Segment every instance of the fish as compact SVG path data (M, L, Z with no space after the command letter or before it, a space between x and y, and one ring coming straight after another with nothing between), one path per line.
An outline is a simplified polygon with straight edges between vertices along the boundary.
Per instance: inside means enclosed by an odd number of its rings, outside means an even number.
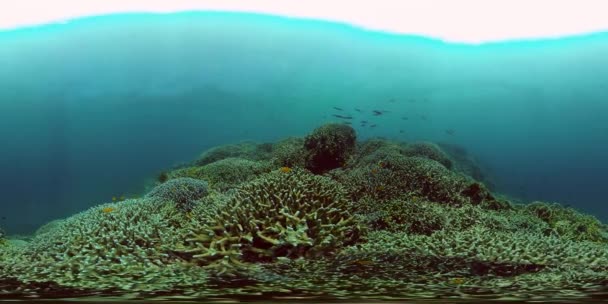
M377 126L376 124L373 124L368 127L373 128Z
M332 108L339 111L343 111L343 109L338 107L334 107Z
M112 197L112 201L116 201L118 199L116 197Z
M7 219L6 216L2 216L1 218L2 220L6 220Z
M355 111L360 112L361 112L361 110L357 108L354 108Z
M283 173L290 173L292 170L292 168L285 166L282 167L281 166L279 170Z
M401 117L402 120L409 120L409 118L405 116Z
M360 123L365 124L369 122L365 120L361 120Z
M420 118L423 120L427 120L427 117L424 115L420 115Z
M447 129L446 131L445 129L445 133L451 136L454 136L455 134L455 130L451 129Z
M350 116L345 116L336 114L332 114L332 116L342 119L351 119L354 117Z
M399 133L404 133L404 130L400 130Z
M390 111L386 110L373 110L373 111L381 113L381 114L390 113Z
M389 101L389 103L394 103L397 101L393 98L392 97Z

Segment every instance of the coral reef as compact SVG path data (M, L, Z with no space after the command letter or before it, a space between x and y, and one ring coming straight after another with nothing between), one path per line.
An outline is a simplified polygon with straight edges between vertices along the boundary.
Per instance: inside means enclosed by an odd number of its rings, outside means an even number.
M124 296L130 299L155 297L159 300L201 300L236 297L302 298L421 300L430 298L489 301L499 299L546 301L601 298L608 294L608 227L592 216L562 205L537 202L527 205L518 204L490 191L484 184L476 164L462 148L424 142L409 144L378 138L357 142L353 129L343 124L328 124L315 130L305 138L288 138L273 144L242 143L209 149L192 165L166 171L152 190L142 198L103 204L69 217L46 224L27 240L7 239L0 230L0 298L76 297L89 295Z
M242 158L255 161L260 160L268 160L271 158L272 144L261 144L247 141L249 142L242 142L237 144L225 145L211 148L204 152L194 163L197 166L201 166L215 162L226 158L235 157Z
M304 257L320 257L334 252L361 240L363 231L354 216L348 211L349 203L340 185L325 177L316 176L301 170L293 170L285 172L279 170L262 176L258 179L239 187L237 193L217 216L213 224L193 231L187 239L182 252L192 254L192 259L204 266L219 260L228 260L236 264L240 260L248 262L269 262L281 257L293 258Z
M196 201L200 200L208 194L208 186L207 182L187 177L183 177L170 180L157 186L148 193L145 197L156 198L163 200L171 201L176 204L180 210L187 211L191 210Z
M15 278L25 283L51 281L63 286L78 288L141 290L150 290L172 288L176 286L204 283L205 273L198 269L189 267L170 254L170 250L180 241L181 229L187 226L189 222L174 204L153 198L129 200L120 203L106 204L98 206L68 218L60 223L55 228L37 236L8 260L0 263L1 276ZM211 211L215 206L210 202L204 207ZM198 215L196 221L204 221L204 215ZM104 212L110 208L112 212Z
M449 143L439 143L437 144L453 161L453 171L461 173L485 184L488 188L493 189L494 187L494 182L488 173L487 168L483 168L475 158L467 152L465 148L455 144Z
M0 227L0 245L1 245L5 244L6 240L6 234L4 230Z
M63 221L63 219L55 219L45 224L40 227L35 231L34 236L38 236L52 231L57 228L61 226L61 224Z
M307 169L316 174L324 173L330 170L344 166L349 159L355 152L356 138L356 134L353 128L347 125L334 123L324 125L316 129L309 135L305 137L304 146L308 153L308 157L306 165Z
M452 161L449 157L440 147L435 144L428 142L420 142L416 143L408 144L403 150L402 154L409 157L421 157L430 159L436 161L444 166L448 169L452 169Z
M240 184L251 180L264 173L270 172L273 169L271 163L267 161L254 161L241 158L236 158L230 157L201 166L196 166L184 168L169 172L169 178L172 179L185 177L203 180L209 183L211 187L220 191L225 191L234 188Z
M406 157L391 150L386 153L374 153L365 157L361 163L367 165L358 167L352 170L333 173L332 176L345 185L352 197L356 200L369 195L374 199L384 200L393 199L405 194L420 196L432 201L456 205L471 204L480 204L486 201L496 200L483 185L470 179L465 176L452 172L439 163L430 159L418 157Z
M303 168L306 166L307 152L304 146L304 138L291 137L280 141L275 144L273 148L272 157L273 164L277 167L287 167L296 168L294 167Z
M552 231L565 238L577 241L591 241L608 243L608 239L606 236L606 226L601 223L598 219L590 215L583 214L570 207L565 207L558 204L552 204L541 202L535 202L526 205L523 209L548 224Z

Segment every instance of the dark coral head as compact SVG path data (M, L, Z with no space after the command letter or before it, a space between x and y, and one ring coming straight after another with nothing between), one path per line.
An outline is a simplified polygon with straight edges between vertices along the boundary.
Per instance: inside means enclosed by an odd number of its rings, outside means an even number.
M162 183L166 182L169 178L168 174L166 174L168 173L163 171L163 172L160 173L157 177L157 181L161 183Z
M356 138L356 134L354 129L348 125L334 123L324 125L316 129L309 135L305 139L304 146L308 153L308 158L306 167L312 172L318 174L326 172L330 170L344 166L349 157L351 157L355 150Z

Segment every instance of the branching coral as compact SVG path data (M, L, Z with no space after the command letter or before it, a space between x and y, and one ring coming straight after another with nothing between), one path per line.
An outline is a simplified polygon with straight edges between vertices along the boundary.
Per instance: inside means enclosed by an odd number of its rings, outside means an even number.
M181 262L171 251L178 243L183 229L190 224L190 220L171 203L148 198L98 206L66 219L58 224L55 228L37 236L22 249L22 254L12 256L8 266L4 267L2 276L15 278L23 282L54 282L63 286L82 288L134 290L169 290L176 287L205 283L205 273ZM207 204L206 209L213 209L215 205ZM112 212L103 212L108 208L112 208ZM205 222L200 218L196 218L196 222ZM170 276L179 272L179 276Z
M547 223L551 227L552 231L564 238L572 240L581 241L585 240L608 243L608 238L606 238L607 229L598 219L590 215L583 214L570 207L565 207L558 204L552 204L540 202L534 202L524 207L525 211L533 215Z
M476 226L484 227L498 231L511 232L544 233L548 227L545 223L533 217L517 211L506 210L496 211L488 210L478 205L469 205L455 206L427 201L417 196L406 196L396 199L382 202L365 197L356 204L356 212L364 218L372 230L377 231L383 230L395 232L405 232L412 234L430 235L439 230L461 231Z
M329 178L313 175L301 170L292 170L288 172L275 171L238 188L238 192L219 213L211 225L193 230L181 251L192 255L192 259L204 265L227 261L231 263L272 261L280 257L296 258L301 257L315 257L329 254L343 247L360 241L363 232L356 219L348 210L349 203L341 187Z

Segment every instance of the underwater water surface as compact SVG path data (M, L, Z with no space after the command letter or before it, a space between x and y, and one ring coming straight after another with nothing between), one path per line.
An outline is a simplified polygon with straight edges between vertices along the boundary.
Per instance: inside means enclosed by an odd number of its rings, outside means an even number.
M198 12L161 15L134 14L94 17L71 22L0 32L0 249L0 298L24 297L135 300L145 299L338 300L404 299L419 300L600 300L606 297L608 254L608 208L605 190L608 172L608 34L472 45L447 43L429 38L372 32L342 24L247 14Z

